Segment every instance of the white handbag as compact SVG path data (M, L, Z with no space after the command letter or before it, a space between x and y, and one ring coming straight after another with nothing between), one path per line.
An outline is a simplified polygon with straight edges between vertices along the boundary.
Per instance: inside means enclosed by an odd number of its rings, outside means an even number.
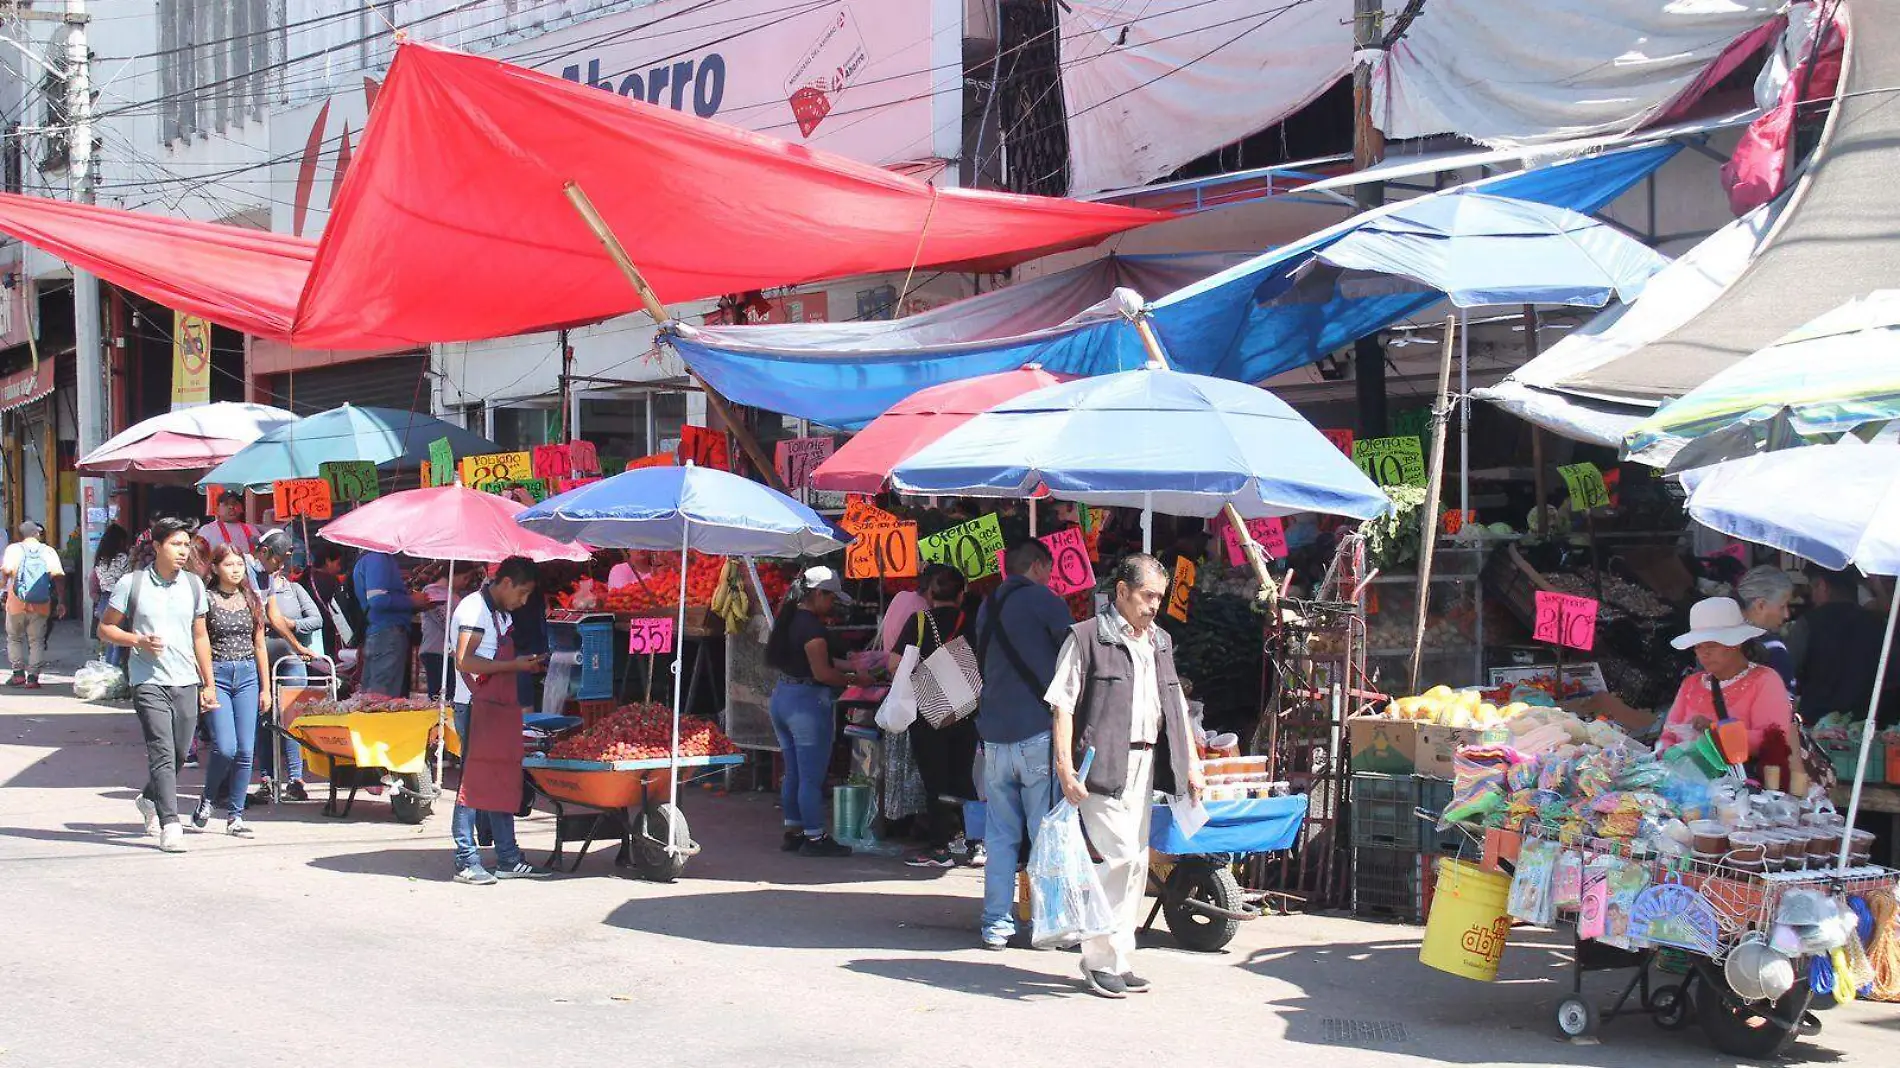
M880 728L891 733L903 733L915 720L918 712L912 678L919 661L919 649L913 645L903 651L899 664L893 673L891 685L876 714L875 721Z

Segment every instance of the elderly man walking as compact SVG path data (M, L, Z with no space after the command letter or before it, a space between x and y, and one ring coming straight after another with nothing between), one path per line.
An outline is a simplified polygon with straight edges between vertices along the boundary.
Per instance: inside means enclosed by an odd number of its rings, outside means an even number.
M1113 600L1105 612L1070 629L1045 699L1052 709L1056 774L1064 796L1079 807L1085 833L1099 859L1096 870L1117 923L1112 933L1083 942L1081 969L1089 991L1108 999L1149 991L1150 983L1133 971L1131 958L1146 879L1152 790L1174 793L1184 789L1198 799L1203 782L1186 703L1176 671L1171 637L1155 623L1167 595L1168 573L1154 557L1141 553L1121 559L1113 570ZM1085 781L1076 771L1090 749L1095 753Z

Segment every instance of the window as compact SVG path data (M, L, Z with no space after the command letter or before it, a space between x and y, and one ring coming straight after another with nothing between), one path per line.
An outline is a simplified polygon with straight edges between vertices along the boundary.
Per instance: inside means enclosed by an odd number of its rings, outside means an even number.
M261 117L269 96L271 56L283 52L284 28L272 22L272 0L159 0L160 88L164 102L163 135L167 141L231 129Z

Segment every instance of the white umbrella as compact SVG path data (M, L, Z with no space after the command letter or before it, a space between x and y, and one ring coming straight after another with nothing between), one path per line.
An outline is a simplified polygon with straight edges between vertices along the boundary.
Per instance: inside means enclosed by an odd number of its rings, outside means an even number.
M1868 575L1900 576L1900 448L1884 441L1866 445L1850 437L1837 444L1790 449L1727 462L1684 474L1690 515L1700 523L1737 538L1768 545L1837 569L1853 565ZM1863 734L1847 816L1847 830L1851 832L1858 814L1867 763L1875 732L1875 717L1900 614L1900 596L1895 597L1889 610L1885 636ZM1849 835L1844 832L1838 862L1845 869L1849 851Z

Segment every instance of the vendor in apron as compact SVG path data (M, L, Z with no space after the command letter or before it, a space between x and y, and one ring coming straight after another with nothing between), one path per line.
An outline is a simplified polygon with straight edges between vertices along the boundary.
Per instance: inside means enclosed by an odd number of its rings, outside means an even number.
M517 676L545 670L546 656L516 656L511 615L530 599L538 582L535 564L524 557L511 557L500 564L490 585L460 601L449 622L455 634L455 722L462 746L462 778L451 822L458 883L490 886L500 879L541 878L552 872L526 863L514 835L514 814L521 802L524 712L517 695ZM497 866L493 872L483 867L476 835L478 819L491 830Z

